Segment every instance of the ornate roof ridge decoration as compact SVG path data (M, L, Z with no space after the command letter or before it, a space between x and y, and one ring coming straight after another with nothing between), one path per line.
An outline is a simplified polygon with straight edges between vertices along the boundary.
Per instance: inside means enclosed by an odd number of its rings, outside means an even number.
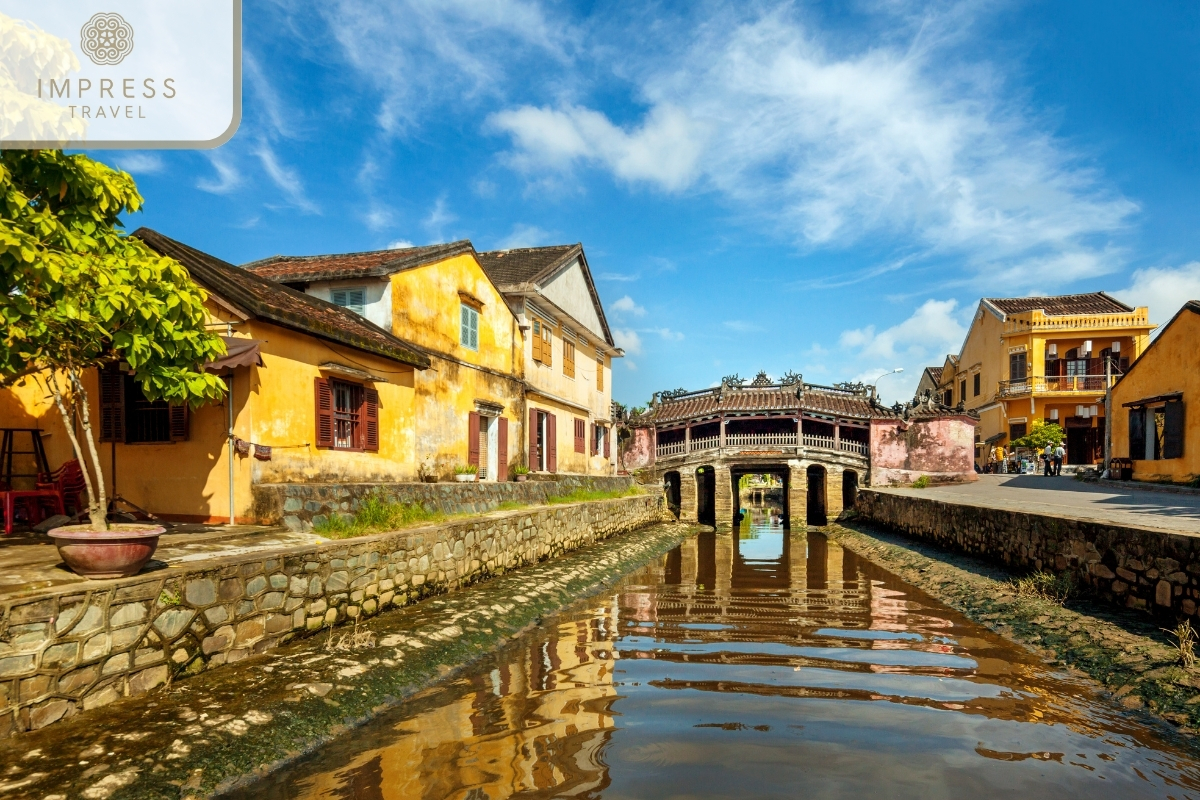
M924 419L947 416L960 416L965 415L975 419L979 416L977 411L965 409L965 403L961 401L955 406L946 405L941 400L941 393L934 391L928 390L907 403L898 402L893 405L891 410L898 416L905 420L916 419Z

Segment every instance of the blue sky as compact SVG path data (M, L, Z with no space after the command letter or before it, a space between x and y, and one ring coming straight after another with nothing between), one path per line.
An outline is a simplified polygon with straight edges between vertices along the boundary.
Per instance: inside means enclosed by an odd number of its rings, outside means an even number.
M583 241L615 334L629 355L614 367L615 398L638 405L657 389L707 386L730 373L801 371L809 381L871 380L896 366L906 371L879 384L885 399L911 396L922 369L958 349L978 297L1107 290L1149 309L1159 323L1200 292L1199 6L1191 3L1054 2L572 3L529 0L331 0L325 3L246 2L243 122L232 142L212 152L94 152L134 173L148 203L129 225L148 225L237 264L266 256L360 250L470 238L479 250Z

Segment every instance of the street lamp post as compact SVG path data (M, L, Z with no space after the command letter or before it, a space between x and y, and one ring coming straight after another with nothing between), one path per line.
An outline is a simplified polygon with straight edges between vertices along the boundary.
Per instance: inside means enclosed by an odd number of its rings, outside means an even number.
M877 385L880 380L893 374L901 373L905 370L901 367L898 367L882 374L876 378L874 382L871 384L872 392L872 397L877 397Z

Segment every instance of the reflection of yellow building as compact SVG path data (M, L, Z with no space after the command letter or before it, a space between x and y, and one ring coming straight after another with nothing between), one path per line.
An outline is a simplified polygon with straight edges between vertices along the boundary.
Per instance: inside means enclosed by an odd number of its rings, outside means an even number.
M941 370L937 391L946 405L963 405L981 416L977 432L977 461L985 464L992 445L1005 445L1029 432L1035 419L1058 424L1067 430L1067 464L1091 464L1102 459L1105 434L1104 397L1108 375L1119 376L1146 348L1152 328L1146 307L1132 308L1102 293L1046 297L982 299L960 352L948 356Z
M539 793L545 796L594 796L610 783L602 754L615 727L611 706L618 694L612 678L615 659L612 643L601 638L594 618L563 623L546 637L523 638L524 648L490 673L475 677L469 686L454 685L428 698L437 707L418 713L395 726L396 739L381 749L365 751L343 768L313 777L303 785L305 798L344 798L348 789L388 800L442 800L446 798L502 798L525 793ZM614 603L601 614L612 631L618 616Z
M226 402L193 410L145 401L133 379L115 364L100 377L94 370L84 377L110 497L114 481L123 498L172 520L225 522L229 517L231 485L237 520L248 521L256 517L252 487L256 483L320 480L369 481L414 474L413 412L415 375L430 365L427 358L407 343L342 308L288 290L144 228L136 233L158 252L177 258L209 295L206 307L213 331L227 335L231 351L245 347L235 364L213 368L219 374L233 377L232 415ZM59 413L35 378L0 393L0 427L40 427L52 467L74 457ZM240 440L270 448L270 452L254 449L231 459L228 430L231 417L233 434Z

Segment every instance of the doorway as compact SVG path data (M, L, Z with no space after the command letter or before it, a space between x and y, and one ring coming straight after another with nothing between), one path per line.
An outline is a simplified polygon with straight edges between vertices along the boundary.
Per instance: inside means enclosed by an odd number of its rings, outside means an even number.
M818 526L825 526L827 522L826 472L823 466L817 465L810 465L807 469L807 521L809 525Z
M1095 428L1067 427L1066 464L1077 465L1091 464L1094 459L1095 444L1097 440Z
M715 514L715 469L711 466L704 466L697 469L696 473L697 493L697 523L705 525L715 526L716 521Z
M853 510L857 498L858 490L858 475L856 471L852 470L843 470L842 492L843 508L845 511Z
M681 477L679 472L675 471L671 471L664 475L664 488L668 508L674 516L678 519L681 513Z

